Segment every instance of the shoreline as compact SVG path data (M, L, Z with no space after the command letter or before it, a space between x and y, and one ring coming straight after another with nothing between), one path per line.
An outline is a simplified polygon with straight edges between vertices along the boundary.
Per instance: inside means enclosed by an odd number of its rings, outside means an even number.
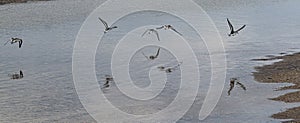
M0 5L8 4L15 3L25 3L31 1L51 1L49 0L1 0L0 3Z
M265 61L277 59L282 59L282 61L276 62L274 64L255 67L256 72L253 72L254 79L259 82L266 83L291 83L295 85L283 87L278 89L278 91L283 90L296 89L300 89L300 57L300 53L294 53L294 54L282 56L276 56L265 59L254 59L254 61ZM300 107L294 107L296 108L287 109L286 111L275 114L274 114L270 117L277 119L294 119L291 121L287 121L284 123L295 122L300 122ZM296 103L300 102L300 90L299 91L288 93L275 98L270 98L270 100L279 101L281 101L287 103Z

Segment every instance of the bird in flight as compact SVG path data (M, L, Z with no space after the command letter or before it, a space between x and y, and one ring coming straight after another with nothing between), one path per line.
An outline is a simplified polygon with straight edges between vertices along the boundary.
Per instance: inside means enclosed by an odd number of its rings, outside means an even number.
M24 76L22 70L21 71L20 69L19 74L16 73L12 74L7 75L10 76L12 80L13 79L22 79Z
M164 29L166 30L171 29L172 30L178 34L182 36L182 34L175 29L172 25L166 25L156 28L157 30Z
M23 43L23 40L19 38L10 38L12 39L8 41L3 45L5 45L9 42L11 42L11 44L18 43L19 43L19 47L20 49Z
M154 55L148 56L150 57L146 56L143 52L141 53L149 60L156 60L154 59L158 58L158 57L160 53L160 49L161 49L160 47L157 51L157 52L155 56Z
M234 30L234 28L232 24L231 23L227 17L227 21L230 28L230 34L229 32L228 36L236 36L234 35L239 34L237 33L246 27L246 25L244 25L240 28L238 30Z
M157 67L159 70L164 71L167 73L170 73L177 69L179 67L180 67L183 62L179 62L177 65L172 67L160 66Z
M106 81L104 85L103 84L103 88L107 88L111 86L108 84L112 81L114 81L113 77L112 77L109 75L105 75L105 81Z
M235 85L235 82L237 86L238 84L242 89L246 91L247 90L245 86L237 79L239 78L231 78L230 81L230 89L228 91L228 95L230 95L232 90L233 90L233 89Z
M104 33L108 33L107 32L112 30L119 27L116 26L112 26L114 27L108 26L107 22L106 22L102 19L99 17L99 19L103 24L105 26Z
M142 38L145 34L149 33L147 34L155 33L159 41L160 41L160 38L157 30L153 29L148 29L142 34Z

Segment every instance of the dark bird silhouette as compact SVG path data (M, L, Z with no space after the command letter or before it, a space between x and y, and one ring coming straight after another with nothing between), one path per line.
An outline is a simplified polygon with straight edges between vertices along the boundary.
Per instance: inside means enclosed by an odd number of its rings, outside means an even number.
M19 74L16 73L12 74L7 75L10 76L12 80L13 79L22 79L24 76L22 71L20 69Z
M156 35L158 40L160 41L160 39L158 31L154 29L148 29L142 34L142 38L145 34L149 33L147 34L155 33Z
M229 32L228 36L234 36L240 32L238 31L240 31L246 27L246 25L244 25L240 28L238 30L234 30L234 28L232 24L231 23L227 17L227 21L230 28L230 34Z
M178 34L182 36L182 34L175 29L172 25L166 25L156 28L157 30L164 29L166 30L171 29L172 30Z
M231 93L231 92L235 86L235 82L237 86L238 84L242 89L246 91L247 90L245 86L236 78L231 78L230 81L230 89L228 91L228 95L232 94Z
M157 57L158 59L158 57L160 53L160 49L162 48L159 48L155 56L153 55L148 57L142 52L143 55L149 60L155 60Z
M99 19L103 24L105 26L104 33L108 33L107 32L116 28L117 28L119 27L115 26L112 27L107 24L107 22L106 22L102 19L99 17Z
M167 73L170 73L177 69L179 68L177 67L180 67L183 62L181 62L176 65L177 66L169 67L161 66L157 67L159 70L164 71Z
M112 77L109 75L105 75L105 81L106 81L104 85L103 83L103 88L107 88L110 87L110 82L114 81L113 77Z
M179 67L181 67L179 66L183 63L179 63L179 64L173 67L168 68L164 71L167 73L170 73L177 69Z
M20 49L23 43L23 40L19 38L10 38L12 39L8 41L3 45L5 45L9 42L11 42L11 44L18 43L19 43L19 47Z
M242 89L246 91L247 89L246 88L241 82L237 81L237 85L239 85Z

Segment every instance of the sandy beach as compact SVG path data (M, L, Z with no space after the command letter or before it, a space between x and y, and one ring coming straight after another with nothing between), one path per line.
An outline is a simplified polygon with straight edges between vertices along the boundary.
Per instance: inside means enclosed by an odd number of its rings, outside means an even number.
M282 61L278 62L275 63L271 65L267 65L260 67L256 67L254 68L258 71L253 73L254 76L256 81L267 83L292 83L295 85L281 88L278 89L278 91L282 90L295 89L300 89L300 53L295 53L295 54L283 56L273 57L266 59L259 59L265 61L266 60L282 59ZM300 107L295 107L297 108L288 109L287 111L272 115L273 118L282 119L296 119L293 121L288 121L291 122L300 122ZM285 103L291 103L300 102L300 91L296 91L296 92L289 93L278 97L276 98L271 98L271 100L287 102Z

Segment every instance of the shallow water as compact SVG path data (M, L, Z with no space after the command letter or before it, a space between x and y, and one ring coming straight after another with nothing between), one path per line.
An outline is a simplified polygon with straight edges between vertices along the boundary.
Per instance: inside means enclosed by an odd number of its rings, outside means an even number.
M4 42L13 37L19 37L24 39L24 46L19 50L16 45L12 45L0 46L0 54L1 58L0 65L0 122L95 122L92 118L85 110L81 104L76 93L72 77L72 53L73 47L77 33L82 23L91 11L104 1L89 0L87 1L75 0L71 1L65 0L42 2L33 2L25 4L12 4L0 6L0 41ZM296 52L300 50L298 41L300 37L300 18L299 7L300 1L295 0L262 2L257 0L246 0L242 2L235 0L225 3L220 0L206 1L195 1L202 5L214 21L217 27L221 33L226 44L226 50L228 67L227 76L227 82L232 77L239 77L249 90L245 92L238 88L234 89L231 96L227 96L227 90L230 83L226 83L221 99L213 112L204 122L279 122L279 120L269 118L269 116L290 107L296 106L298 104L292 104L288 105L281 102L270 101L266 99L286 92L274 91L281 84L263 84L255 82L250 73L254 71L253 67L263 63L249 61L254 58L260 58L266 55L278 55L282 52ZM160 105L155 105L141 102L139 106L122 105L118 100L111 99L113 103L123 110L135 114L139 114L155 112L158 109L163 108L170 102L178 85L167 84L168 89L156 100ZM139 68L131 67L132 78L139 87L146 87L149 83L148 78L143 74L150 70L148 66L144 66L145 60L141 54L137 52L132 61L145 67ZM109 46L112 47L114 43L108 43L100 46L108 46L107 50L102 51L103 47L98 49L96 60L96 69L100 85L102 84L101 77L105 74L110 74L102 71L108 71L109 65L105 51L109 51ZM203 99L203 95L199 94L196 102L190 110L179 122L198 122L198 113ZM237 26L247 24L246 29L242 31L240 35L232 38L227 38L228 28L226 20L227 16ZM208 60L206 51L201 52L199 47L198 57L203 56L206 62L198 66L203 69L202 81L210 78L204 76L211 71L205 65ZM167 51L162 49L162 58L158 63L168 63L172 66L177 63L167 62L175 58ZM21 80L10 80L7 75L21 70L25 73L25 78ZM117 96L120 94L116 92L112 88L106 92L107 96ZM150 47L142 50L146 54L151 54L156 53ZM175 83L177 73L168 77ZM171 18L163 14L161 18ZM181 25L180 22L174 21L175 24ZM150 66L157 64L155 62L150 65L146 64ZM202 89L199 93L206 90ZM138 75L143 77L135 77Z

